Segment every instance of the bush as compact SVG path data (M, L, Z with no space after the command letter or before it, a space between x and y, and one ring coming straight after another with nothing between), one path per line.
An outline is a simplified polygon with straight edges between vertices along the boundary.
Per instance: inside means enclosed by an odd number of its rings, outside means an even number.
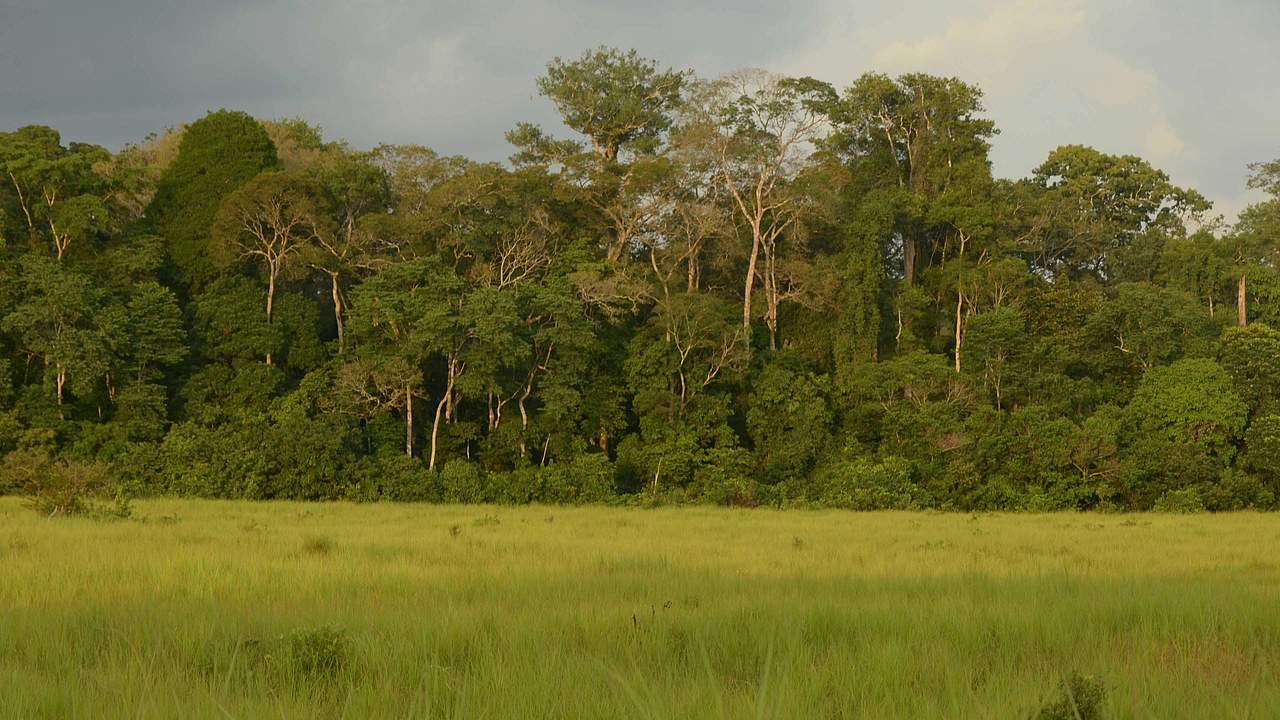
M486 500L483 474L479 467L463 459L452 459L447 461L442 465L439 475L444 501L451 503L481 503Z
M1106 691L1105 686L1099 679L1074 672L1060 683L1060 696L1042 707L1034 716L1035 720L1101 720Z
M0 484L16 488L27 497L28 506L45 516L76 515L97 518L126 518L132 513L128 498L119 485L111 481L110 474L105 466L52 459L44 450L20 450L9 454L0 468Z
M576 456L568 463L554 463L542 472L542 485L541 500L545 502L575 504L604 502L616 495L614 467L606 455L599 453L584 453Z
M823 480L819 484L821 494L818 499L824 505L855 510L918 509L927 505L927 495L913 480L911 463L899 457L888 456L877 460L862 458L837 461L821 470Z
M525 466L508 472L489 472L488 477L488 495L490 500L497 503L516 505L532 503L541 497L541 476L538 467Z
M1153 508L1156 512L1189 514L1204 512L1206 508L1199 491L1193 487L1171 490L1163 494L1155 503Z

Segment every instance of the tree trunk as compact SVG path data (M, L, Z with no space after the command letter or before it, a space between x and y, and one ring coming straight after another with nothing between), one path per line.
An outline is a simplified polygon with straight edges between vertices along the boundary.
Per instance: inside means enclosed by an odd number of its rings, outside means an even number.
M336 327L339 354L343 354L345 347L344 328L342 315L343 307L339 284L338 273L329 273L331 278L331 289Z
M1246 274L1242 272L1238 281L1237 294L1238 325L1241 327L1247 326Z
M753 228L753 241L746 277L744 292L743 319L743 328L749 328L751 321L751 302L760 247L760 234L758 228Z
M441 398L436 407L433 423L431 439L431 447L429 461L429 469L434 470L437 456L438 431L441 421L443 408L447 396Z
M274 273L269 273L269 282L266 306L266 321L269 326L272 321L274 296L276 287L276 277ZM266 353L266 364L269 366L273 364L272 357L272 352Z
M451 401L455 378L454 367L454 362L451 358L448 367L448 378L443 397L437 404L434 417L432 430L429 469L434 469L436 463L438 442L438 431L441 423L442 413Z
M904 283L907 288L913 287L914 269L916 258L916 249L914 239L904 236L903 241Z
M406 382L405 387L406 399L405 403L406 409L405 419L406 425L406 455L412 458L413 454L414 420L413 415L413 398L412 387L410 383Z
M963 293L958 291L957 296L957 301L955 313L955 342L954 367L957 374L961 372L962 321Z
M779 296L774 258L776 253L766 246L766 263L765 288L767 305L766 314L766 324L769 332L770 346L771 351L777 351L777 327Z

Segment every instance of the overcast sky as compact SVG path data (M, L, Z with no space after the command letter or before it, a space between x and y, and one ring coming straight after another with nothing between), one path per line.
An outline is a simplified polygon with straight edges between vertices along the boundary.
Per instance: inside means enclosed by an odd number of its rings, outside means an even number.
M59 128L66 139L99 143L111 148L220 107L242 109L260 117L300 116L361 147L384 142L415 142L482 159L502 159L510 153L501 135L520 119L556 126L552 110L534 91L534 79L551 56L575 56L591 45L632 46L648 57L707 76L746 66L822 78L842 88L866 70L896 73L918 70L958 76L985 89L989 113L1001 130L993 151L995 172L1006 177L1023 177L1059 144L1088 144L1110 153L1138 153L1170 173L1176 182L1202 190L1229 216L1255 197L1245 192L1246 163L1280 157L1280 1L1260 0L830 0L808 4L760 0L535 0L498 2L433 0L0 0L0 130L37 122Z

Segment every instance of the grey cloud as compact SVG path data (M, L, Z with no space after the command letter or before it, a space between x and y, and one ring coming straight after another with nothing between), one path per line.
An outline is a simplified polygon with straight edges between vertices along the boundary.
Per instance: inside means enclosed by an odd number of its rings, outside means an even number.
M1113 152L1169 151L1165 163L1177 181L1195 185L1232 211L1243 203L1244 163L1280 156L1280 138L1273 131L1280 104L1272 79L1280 10L1272 0L1238 0L1210 5L1194 0L920 0L909 2L832 0L801 5L759 0L535 1L525 2L278 0L123 0L95 2L0 0L0 129L36 122L58 127L67 138L116 146L219 107L243 109L261 117L301 116L362 147L383 141L424 143L445 152L498 160L509 153L501 134L520 119L555 125L551 107L535 95L533 81L551 56L571 56L598 44L632 47L667 64L713 75L738 67L757 66L822 77L842 86L869 69L896 72L914 67L876 67L893 44L917 52L924 70L961 75L987 85L990 113L1004 131L994 150L997 173L1023 175L1058 143L1085 142ZM981 23L1012 13L1013 18L1079 12L1083 20L1060 37L1010 34L1018 54L1004 58L996 46L975 54L955 28L991 35L1002 28ZM1142 95L1126 103L1106 96L1108 82Z

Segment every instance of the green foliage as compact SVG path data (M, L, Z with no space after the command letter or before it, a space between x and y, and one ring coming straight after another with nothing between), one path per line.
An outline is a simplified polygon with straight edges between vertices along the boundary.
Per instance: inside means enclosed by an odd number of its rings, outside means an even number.
M1216 454L1230 458L1234 444L1244 428L1248 410L1237 395L1231 378L1217 362L1206 359L1184 359L1167 366L1153 368L1144 375L1126 411L1132 430L1143 437L1199 445Z
M557 57L548 64L546 73L536 81L539 92L553 101L565 124L588 138L596 152L606 159L614 160L623 149L642 151L652 150L662 133L672 125L671 115L679 102L686 74L670 70L660 71L656 62L642 58L633 50L622 52L611 48L601 47L587 52L574 61ZM509 137L514 144L538 148L541 136L531 127L523 126Z
M1280 399L1280 333L1265 324L1254 323L1246 327L1235 327L1227 329L1222 335L1218 358L1220 364L1233 381L1237 395L1245 401L1251 412L1263 411L1275 408Z
M1098 678L1073 672L1060 682L1057 698L1047 703L1034 715L1033 720L1102 720L1107 686Z
M9 453L0 464L0 487L10 486L25 496L29 507L44 516L84 516L92 518L127 518L131 513L129 499L122 489L113 483L106 468L97 464L86 464L52 458L43 449L24 449Z
M878 459L863 457L835 460L819 468L819 495L813 499L826 506L865 511L874 510L911 510L929 507L928 493L913 480L912 464L903 458L888 456Z
M70 463L136 493L216 497L457 502L808 504L846 507L1023 510L1275 507L1280 484L1280 252L1276 162L1254 165L1251 185L1269 194L1229 227L1206 219L1207 201L1143 159L1064 145L1022 181L992 178L990 152L996 129L979 88L953 77L865 74L841 92L822 81L747 70L701 81L628 51L600 48L549 63L537 86L577 137L562 141L525 122L508 135L518 150L512 165L479 162L410 144L356 151L300 118L264 122L225 109L112 153L37 125L0 133L0 454L46 458L50 474Z
M1280 489L1280 415L1268 414L1254 417L1245 433L1243 463L1246 468L1264 478L1271 487Z
M614 468L606 455L599 453L583 453L568 462L552 464L542 472L542 491L538 501L550 503L579 504L604 502L615 496Z
M770 484L806 475L829 443L834 416L829 401L830 388L826 378L780 362L770 364L756 376L746 415L747 430L752 442L761 481Z
M147 210L147 218L157 232L167 240L170 255L176 268L178 280L187 288L200 289L215 277L216 270L208 251L214 217L223 199L261 172L277 168L279 163L274 145L259 122L243 112L220 110L210 113L186 128L177 155L160 178L153 198Z
M1116 289L1116 296L1103 302L1088 318L1086 328L1099 364L1104 368L1116 370L1124 368L1137 372L1184 358L1208 355L1215 328L1191 296L1144 282L1120 284Z

